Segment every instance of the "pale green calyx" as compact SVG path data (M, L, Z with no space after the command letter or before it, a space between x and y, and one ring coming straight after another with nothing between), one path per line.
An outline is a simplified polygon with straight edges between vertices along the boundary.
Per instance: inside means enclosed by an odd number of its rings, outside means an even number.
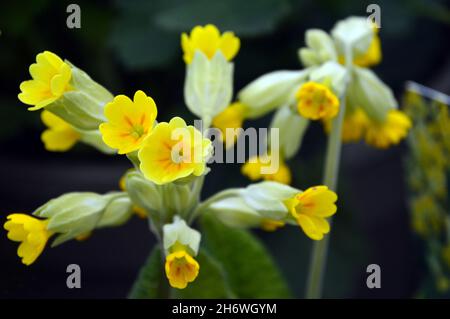
M270 127L271 129L275 128L279 129L279 147L282 155L285 160L292 158L298 151L301 145L304 134L309 124L309 120L299 115L297 111L292 109L289 105L285 105L277 110L272 119Z
M238 94L238 100L246 106L246 118L257 118L266 114L281 106L289 103L294 97L296 91L300 85L307 77L309 70L308 69L300 71L290 71L284 70L271 72L261 76L244 87Z
M334 61L329 61L312 70L309 77L310 81L321 83L327 85L337 96L341 96L344 91L346 86L347 72L346 68Z
M77 129L86 131L93 130L97 130L99 125L106 120L104 116L104 106L113 99L113 95L102 86L90 78L85 72L66 61L70 65L72 72L72 76L70 84L73 89L64 93L62 97L49 105L46 109L61 118L72 126Z
M205 125L209 124L213 117L223 111L231 102L233 91L233 63L227 61L223 55L219 50L211 60L201 51L197 50L191 63L187 65L187 69L184 90L185 103L191 112L196 115L207 123Z
M60 233L51 246L55 246L81 235L88 233L98 227L115 226L119 225L130 216L131 205L129 201L118 201L119 199L127 197L125 193L120 192L103 195L87 192L82 192L78 193L69 193L51 200L36 210L33 215L44 218L48 218L49 222L47 227L50 232ZM104 215L106 211L107 216Z
M386 85L369 69L357 67L355 66L353 69L347 93L349 104L353 107L361 107L370 118L378 122L383 122L385 119L389 110L397 107L397 103L390 88Z
M234 196L220 200L214 203L210 206L208 210L224 224L231 227L246 228L256 227L260 226L263 218L257 211L252 208L245 202L243 198L238 196Z
M169 224L163 225L163 244L166 255L170 252L171 248L176 244L180 244L186 247L193 256L197 255L201 238L201 234L196 230L188 226L185 221L178 216L174 216L173 222Z
M368 49L374 35L372 29L373 27L366 17L355 17L353 16L337 22L331 31L332 37L334 38L338 52L343 55L346 51L347 47L352 50L354 56L358 56L364 54Z
M302 48L298 50L299 57L305 67L319 65L327 61L337 61L338 56L335 47L335 45L332 39L325 31L318 29L311 29L306 31L305 36L305 40L307 47Z

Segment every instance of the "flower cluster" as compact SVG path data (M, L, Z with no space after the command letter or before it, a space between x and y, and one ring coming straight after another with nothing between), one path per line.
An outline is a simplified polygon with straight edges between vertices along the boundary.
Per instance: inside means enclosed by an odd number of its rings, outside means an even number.
M19 100L31 106L29 110L42 110L41 117L47 128L42 135L45 148L51 151L67 151L79 142L91 145L103 153L125 155L133 166L120 181L120 191L99 194L88 192L68 193L51 200L34 211L31 216L24 214L10 214L4 225L10 239L21 243L17 252L23 263L30 266L41 255L49 239L53 238L52 247L70 240L85 240L97 229L120 226L135 214L148 219L151 229L159 241L165 256L164 269L170 286L183 290L198 277L201 266L196 258L201 248L201 233L193 228L192 223L200 216L212 214L227 225L235 227L259 227L270 232L289 224L298 225L312 240L319 240L331 230L326 218L336 213L336 194L324 186L311 187L305 192L282 184L290 184L291 174L282 158L278 172L262 173L263 160L259 158L243 167L243 172L255 180L267 180L241 189L228 189L200 202L203 181L209 170L207 164L213 152L213 144L206 134L179 117L174 117L166 122L159 119L157 103L145 91L137 90L131 98L122 94L114 96L82 70L53 53L46 51L37 55L35 64L30 65L31 80L20 84ZM231 104L233 60L240 48L240 40L231 32L220 33L214 25L196 26L189 35L182 33L181 42L186 69L184 92L186 105L208 127L212 123L223 131L222 138L227 139L227 127L236 128L242 126L243 119L267 112L264 105L261 111L248 106L247 102ZM297 92L299 113L313 119L334 117L338 110L336 85L324 78L323 81L307 82ZM288 75L298 81L307 75L295 73ZM291 115L289 108L279 119ZM293 152L286 147L288 156Z
M351 17L336 23L330 33L317 29L307 30L305 34L306 47L299 49L298 56L306 69L295 71L274 71L259 77L237 93L238 101L232 104L213 120L213 124L223 132L228 128L236 128L246 120L258 118L275 110L271 127L280 129L281 150L283 163L295 156L300 147L301 141L310 121L319 120L323 123L326 132L330 133L340 109L340 100L346 103L342 128L340 128L343 142L356 142L363 139L371 146L384 149L397 144L406 137L412 123L408 116L397 108L397 104L390 89L368 68L381 62L381 42L378 34L379 28L368 23L365 17ZM279 175L262 176L252 172L253 165L245 164L241 172L252 180L259 178L279 181L283 183L290 183L291 179L286 177L286 165L281 166ZM241 106L238 112L235 105ZM292 141L296 141L298 145L294 146Z

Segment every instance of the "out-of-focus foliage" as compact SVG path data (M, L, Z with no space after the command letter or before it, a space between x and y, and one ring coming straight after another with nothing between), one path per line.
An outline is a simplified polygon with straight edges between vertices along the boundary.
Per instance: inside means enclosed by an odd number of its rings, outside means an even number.
M411 213L412 227L415 232L423 241L425 252L425 259L429 272L429 277L424 281L423 288L418 296L425 297L439 297L450 296L450 211L448 187L448 179L450 171L450 125L449 106L440 102L428 101L415 91L407 91L404 98L404 104L405 110L414 122L413 127L407 139L410 151L406 161L408 175L407 180L410 193L409 201Z

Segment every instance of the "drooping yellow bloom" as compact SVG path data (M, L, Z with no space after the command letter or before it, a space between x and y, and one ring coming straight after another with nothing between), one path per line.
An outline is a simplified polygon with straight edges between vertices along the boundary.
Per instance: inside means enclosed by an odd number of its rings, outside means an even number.
M410 118L404 113L398 110L392 110L388 112L386 119L383 123L379 123L371 121L367 127L365 136L365 140L367 144L380 148L385 149L392 145L398 144L407 134L412 125Z
M70 83L72 72L70 66L54 53L48 51L44 51L36 56L36 62L30 66L29 70L32 80L25 81L20 84L20 88L21 92L18 96L19 100L23 103L34 106L27 109L31 110L38 110L55 101L63 95L67 91L71 89Z
M165 268L166 275L169 280L170 285L175 288L182 289L186 288L187 284L194 281L198 275L200 267L197 261L184 249L180 249L171 253L166 257Z
M348 142L357 142L363 138L367 127L369 123L369 120L366 114L360 108L356 108L355 110L350 113L345 115L342 128L342 141L347 143ZM327 119L329 120L324 120L324 127L326 132L328 133L331 131L332 123L332 119Z
M105 115L108 121L99 127L104 143L112 148L118 149L118 154L126 154L140 149L144 140L152 130L157 114L157 109L154 100L143 92L139 90L134 95L133 101L124 95L117 95L112 102L108 103L105 107Z
M211 24L204 26L197 26L192 29L189 37L186 33L182 33L181 44L184 55L183 56L185 63L189 64L192 62L196 49L202 52L210 59L219 51L221 51L225 58L229 61L233 59L239 51L240 45L240 39L235 36L233 32L225 32L221 35L217 27Z
M280 228L285 226L285 222L271 219L264 218L261 222L261 229L266 230L264 231L272 232Z
M325 186L317 186L306 189L307 190L286 201L285 203L291 214L296 220L307 236L314 240L320 240L330 231L330 227L326 218L335 214L337 209L335 203L337 199L337 195Z
M165 122L158 123L146 140L138 155L140 160L140 168L146 178L157 184L165 184L190 175L199 176L203 174L205 170L207 161L211 153L212 149L211 141L203 136L201 132L192 126L187 126L184 120L178 117L173 117L169 123Z
M48 127L41 135L41 139L44 144L46 150L51 151L57 152L61 152L66 151L73 147L79 140L81 136L73 127L63 120L57 116L50 112L44 110L41 114L41 119L44 124Z
M212 124L215 127L220 130L222 139L227 145L232 144L228 138L233 139L233 143L236 141L240 133L240 129L234 134L235 129L242 128L243 123L245 115L246 106L239 102L235 102L228 106L225 110L220 113L213 119ZM229 136L227 136L227 128L234 129L229 133L233 133Z
M326 86L322 84L314 82L307 82L300 87L296 94L297 102L298 100L297 107L298 111L303 117L314 120L323 119L331 119L337 115L339 108L339 101L335 94Z
M241 168L241 173L245 176L247 176L250 180L255 181L263 179L269 181L275 181L284 184L288 185L291 183L292 179L291 171L284 161L280 159L278 169L275 173L271 174L265 174L261 171L263 167L270 167L272 163L270 161L268 155L260 157L255 156L250 158Z
M47 226L48 222L45 220L41 220L25 214L9 214L4 225L4 229L8 231L7 237L12 241L21 242L18 249L17 254L21 259L23 264L28 265L32 264L39 256L42 252L49 238L53 234L47 230Z

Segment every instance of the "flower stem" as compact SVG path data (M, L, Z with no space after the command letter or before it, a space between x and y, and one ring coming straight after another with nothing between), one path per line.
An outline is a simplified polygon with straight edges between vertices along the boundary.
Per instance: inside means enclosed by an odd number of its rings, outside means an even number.
M341 149L342 143L342 129L346 106L346 94L351 71L352 59L352 55L350 50L346 50L346 67L347 71L345 88L340 97L340 107L338 115L333 121L332 128L328 140L327 150L324 171L323 183L336 193L337 187ZM322 240L314 242L309 269L309 274L307 282L306 295L306 299L317 299L322 297L323 282L325 271L330 235L326 235ZM329 218L330 227L333 219Z

